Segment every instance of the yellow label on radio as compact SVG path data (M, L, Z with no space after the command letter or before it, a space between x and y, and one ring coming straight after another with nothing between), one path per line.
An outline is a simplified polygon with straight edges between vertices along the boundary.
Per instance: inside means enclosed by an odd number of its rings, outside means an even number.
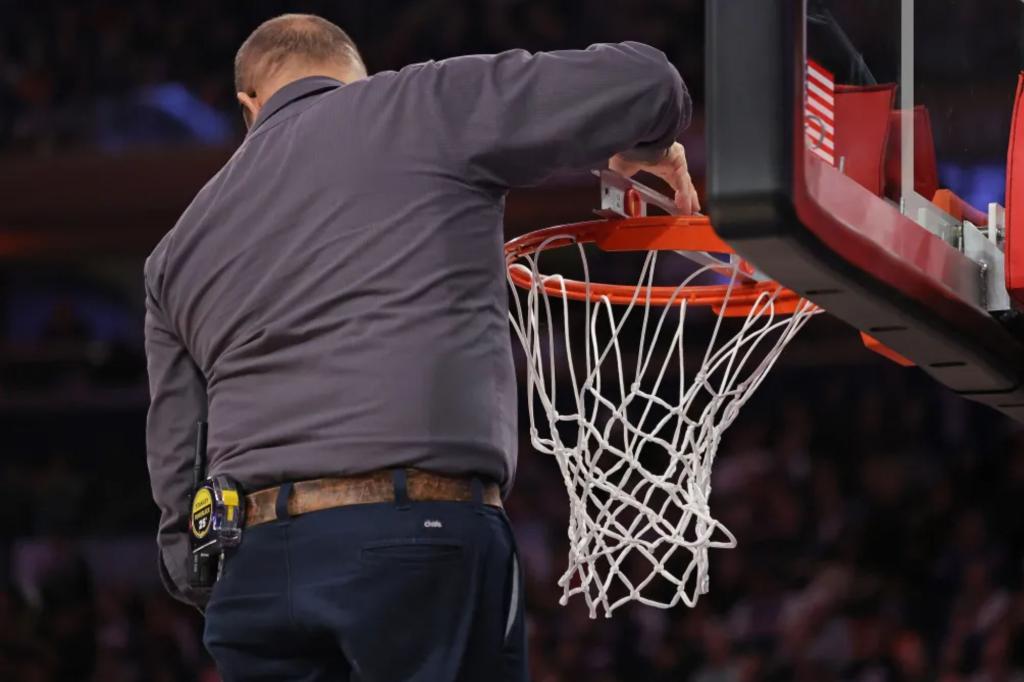
M193 500L190 523L193 536L200 539L205 537L209 533L212 520L213 501L209 489L205 488L201 488L196 494Z

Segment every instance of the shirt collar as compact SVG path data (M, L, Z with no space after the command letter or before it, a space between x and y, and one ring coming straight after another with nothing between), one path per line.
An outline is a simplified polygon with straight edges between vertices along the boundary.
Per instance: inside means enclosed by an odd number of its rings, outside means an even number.
M262 108L249 132L251 133L258 129L265 121L290 104L306 97L317 94L343 86L344 82L324 76L311 76L294 81L284 86L274 93Z

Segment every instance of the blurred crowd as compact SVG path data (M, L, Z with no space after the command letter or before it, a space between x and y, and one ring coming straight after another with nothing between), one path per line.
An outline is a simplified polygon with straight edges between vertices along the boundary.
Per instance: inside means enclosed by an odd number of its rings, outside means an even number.
M6 262L0 270L0 409L26 409L36 405L53 406L57 404L87 406L115 405L124 402L132 406L145 397L145 359L142 347L141 306L135 301L138 285L127 290L89 274L76 274L75 269L37 264L19 265ZM132 285L138 280L138 265L129 268Z
M333 20L350 32L372 72L465 53L488 52L515 47L532 50L577 47L604 40L638 39L665 48L690 82L699 85L703 68L702 53L703 0L381 0L371 3L265 0L242 3L172 0L0 0L0 149L12 153L52 154L90 145L116 151L132 146L174 143L222 143L241 137L241 120L231 87L233 55L246 35L262 20L287 11L314 12Z
M523 449L524 470L510 506L527 566L536 680L744 682L768 681L827 682L1007 682L1024 680L1024 591L1022 587L1024 520L1018 509L1024 487L1024 435L993 415L938 390L917 373L871 363L861 367L780 368L726 436L713 475L712 511L739 538L737 549L711 552L711 590L695 608L660 611L641 606L591 621L581 601L559 608L556 581L563 568L564 497L553 465Z
M815 368L787 363L777 369L726 436L714 468L712 510L739 539L739 548L711 552L711 590L694 609L630 606L591 621L579 596L562 608L557 580L565 566L567 502L555 461L534 453L523 433L518 481L508 504L525 568L532 667L536 682L584 679L596 682L754 682L758 680L808 682L1024 682L1024 514L1024 434L996 414L940 390L922 375L864 355ZM110 682L216 680L216 672L201 645L200 614L167 598L156 580L152 536L156 515L149 497L142 446L145 400L130 406L69 413L39 406L0 416L7 439L0 475L0 628L0 679L26 681L74 680Z
M240 139L243 130L231 86L233 54L246 35L265 18L290 11L319 13L345 27L360 47L371 73L430 59L515 48L538 50L581 47L600 41L639 40L663 49L681 72L698 102L704 99L704 0L378 0L372 3L341 3L328 0L255 0L243 3L205 2L201 0L0 0L0 151L10 154L57 154L85 147L115 152L133 147L174 144L228 144ZM1003 155L1016 70L1021 65L1018 6L1007 1L978 12L974 4L951 0L935 0L917 7L917 97L931 109L940 154L972 163ZM885 0L821 0L810 5L830 10L881 82L899 78L899 5ZM824 44L838 45L834 32L819 27ZM840 82L849 82L845 67L836 67Z

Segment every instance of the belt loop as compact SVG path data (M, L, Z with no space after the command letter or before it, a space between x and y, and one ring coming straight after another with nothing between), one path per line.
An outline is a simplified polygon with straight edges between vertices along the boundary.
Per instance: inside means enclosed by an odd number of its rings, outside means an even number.
M396 468L392 470L392 480L394 488L394 494L396 507L400 510L407 510L410 506L410 499L408 494L407 479L407 471L403 468Z
M483 483L479 477L474 476L470 481L471 487L472 499L475 509L478 514L483 514L484 510L483 489L484 488Z
M292 518L288 511L288 503L291 497L293 490L293 482L286 482L279 487L275 507L276 518L279 520L286 520Z

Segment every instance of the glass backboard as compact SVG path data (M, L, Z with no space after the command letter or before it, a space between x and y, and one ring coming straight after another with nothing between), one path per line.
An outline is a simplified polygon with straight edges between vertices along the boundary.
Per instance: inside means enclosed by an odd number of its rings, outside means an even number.
M808 3L806 18L807 58L835 76L840 100L847 100L847 131L835 131L841 138L845 132L854 153L871 141L857 135L868 122L849 118L860 114L870 119L871 105L854 102L862 91L877 88L892 96L892 121L877 131L888 135L881 157L882 195L902 203L906 214L931 206L937 188L947 189L983 212L991 202L1004 202L1006 155L1014 91L1019 67L1021 3L1015 0L974 3L957 0L905 0L898 2L874 0L816 0ZM816 103L817 80L810 76L808 98Z
M708 54L709 206L715 228L738 252L768 274L863 332L867 345L905 364L915 364L957 391L1024 420L1024 351L1014 302L1004 283L1006 236L1004 206L1008 144L1021 56L1021 26L1024 4L1016 0L975 3L962 0L779 0L708 0Z

